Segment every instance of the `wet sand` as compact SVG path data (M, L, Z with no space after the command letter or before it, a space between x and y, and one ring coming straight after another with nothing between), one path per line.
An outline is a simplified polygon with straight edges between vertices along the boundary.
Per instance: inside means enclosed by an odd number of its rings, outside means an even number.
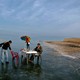
M80 47L79 43L75 43L63 41L45 41L44 44L49 47L54 49L60 53L61 54L65 56L71 57L74 58L80 58Z

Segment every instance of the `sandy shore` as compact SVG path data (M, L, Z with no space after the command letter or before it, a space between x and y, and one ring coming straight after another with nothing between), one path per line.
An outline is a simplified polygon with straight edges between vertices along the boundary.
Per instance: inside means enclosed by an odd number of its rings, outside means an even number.
M80 44L78 43L73 42L75 43L71 42L63 41L45 41L45 43L44 41L45 45L56 50L57 51L61 54L65 56L71 57L74 58L80 58Z

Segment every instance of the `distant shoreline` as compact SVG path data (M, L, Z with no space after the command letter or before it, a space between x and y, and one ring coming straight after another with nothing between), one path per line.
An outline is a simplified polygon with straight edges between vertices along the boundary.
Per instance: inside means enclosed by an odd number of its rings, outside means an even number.
M77 39L75 38L73 39L71 38L67 39L64 39L64 41L44 41L45 45L49 47L54 49L60 53L60 54L68 56L75 58L78 57L76 58L80 58L80 42L78 37Z

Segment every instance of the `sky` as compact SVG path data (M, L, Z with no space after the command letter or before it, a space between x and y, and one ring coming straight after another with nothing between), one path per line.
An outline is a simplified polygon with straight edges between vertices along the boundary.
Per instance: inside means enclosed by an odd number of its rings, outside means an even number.
M9 34L14 33L27 34L32 35L30 34L36 35L51 36L64 37L62 36L69 37L80 37L80 0L0 0L0 35L2 32Z

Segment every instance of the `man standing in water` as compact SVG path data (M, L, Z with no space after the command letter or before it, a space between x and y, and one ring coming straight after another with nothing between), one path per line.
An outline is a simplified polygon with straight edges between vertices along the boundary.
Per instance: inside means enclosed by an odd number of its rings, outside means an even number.
M4 63L4 57L6 60L7 65L9 63L8 58L8 51L7 53L8 47L10 51L11 49L10 44L12 43L11 39L10 41L4 43L0 43L2 44L1 57L1 61L3 65Z
M36 55L37 59L37 64L39 61L39 57L40 59L43 49L42 51L42 47L39 42L36 47L35 46L34 50L37 51L38 55ZM32 60L33 62L34 58L34 54L32 54L30 58L30 60Z

